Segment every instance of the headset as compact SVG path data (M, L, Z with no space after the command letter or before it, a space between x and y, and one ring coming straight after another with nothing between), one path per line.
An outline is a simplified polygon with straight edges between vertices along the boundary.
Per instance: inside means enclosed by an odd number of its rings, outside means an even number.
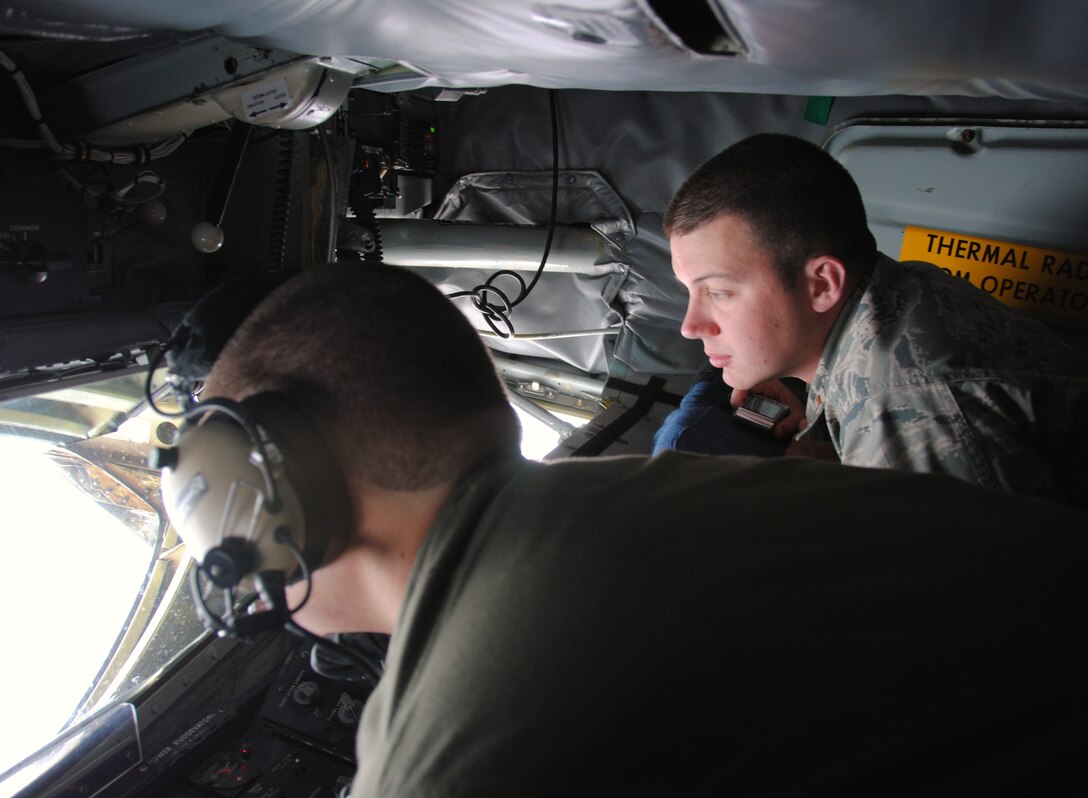
M354 676L376 683L381 673L370 658L333 639L322 638L298 625L292 618L310 598L313 571L341 555L352 532L352 507L347 483L318 428L283 395L271 392L254 395L240 402L216 397L194 402L192 387L200 382L229 336L220 331L204 332L221 313L222 290L195 306L167 345L165 357L179 392L183 418L174 447L152 449L148 464L161 470L161 488L166 511L197 562L189 577L196 612L208 628L221 636L244 637L281 626L315 643L310 660L319 673L321 662L336 661L338 679L354 668ZM303 580L307 588L297 607L288 607L285 586ZM241 597L254 592L259 596L242 615L235 612ZM202 351L192 355L193 340L211 340L214 352ZM224 610L217 614L208 603L216 589L221 591Z
M251 397L242 403L216 398L200 402L188 411L175 446L160 455L161 485L166 510L212 584L224 589L252 586L252 577L274 572L281 574L284 584L308 578L311 571L340 555L347 541L351 514L346 485L317 430L277 394L267 393Z

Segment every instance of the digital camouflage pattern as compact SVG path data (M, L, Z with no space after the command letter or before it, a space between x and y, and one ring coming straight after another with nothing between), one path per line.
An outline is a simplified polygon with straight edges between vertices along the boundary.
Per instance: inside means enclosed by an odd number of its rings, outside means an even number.
M845 464L950 474L986 486L1088 507L1088 360L1039 323L1017 314L978 288L927 263L899 263L882 254L846 304L827 341L808 396L807 417L813 438L825 430Z

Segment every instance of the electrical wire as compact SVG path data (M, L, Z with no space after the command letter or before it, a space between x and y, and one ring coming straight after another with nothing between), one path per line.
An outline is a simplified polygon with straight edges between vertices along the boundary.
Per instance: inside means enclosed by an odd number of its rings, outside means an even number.
M286 622L306 605L312 593L312 575L301 550L286 527L280 527L273 534L277 542L288 547L298 564L301 575L300 579L305 581L305 592L301 601L293 608L286 607L286 599L281 603L278 598L282 591L282 576L275 572L259 573L256 578L258 589L269 609L259 611L274 614L282 613ZM239 624L233 611L238 602L233 586L223 586L225 618L219 616L208 606L206 594L200 578L205 572L204 565L194 561L194 569L189 573L190 589L198 614L207 627L221 636L245 634L239 631ZM279 586L274 590L266 589L270 581ZM214 583L209 577L209 593ZM270 579L275 574L277 579Z
M203 567L194 560L194 565L189 574L189 581L190 591L197 613L206 627L221 636L229 634L230 630L227 624L209 608L200 581L200 575L203 571ZM233 593L228 590L228 594L232 597Z
M142 170L133 178L120 187L111 191L103 189L99 190L79 180L66 169L62 167L57 170L63 178L93 200L107 199L118 205L133 207L157 199L166 192L166 182L155 172L151 170ZM150 191L144 190L133 193L138 187L151 186Z
M302 599L294 609L288 610L288 614L293 615L307 605L312 593L312 579L310 570L302 551L291 536L289 530L285 527L279 527L274 534L274 539L289 548L294 556L299 567L301 579L305 581L305 592Z
M306 593L299 605L292 609L275 605L279 602L275 596L282 596L282 582L275 580L281 588L275 591L261 589L262 596L269 605L269 609L260 611L254 615L265 613L264 620L283 613L283 626L286 630L311 642L315 648L319 647L347 661L361 674L362 678L376 685L381 675L371 662L353 649L336 640L321 637L297 623L293 617L308 601L312 588L312 578L302 556L302 552L286 532L281 539L281 530L276 530L277 539L289 546L300 563L306 583ZM189 574L190 590L197 612L205 626L219 636L244 636L255 629L268 630L263 622L241 629L252 615L237 621L234 615L235 593L233 588L223 588L227 617L226 621L209 608L201 582L202 566L197 562Z
M293 608L287 608L284 590L284 575L277 571L260 572L256 576L258 591L267 608L240 618L233 613L237 603L234 586L223 587L225 612L223 618L211 610L201 579L205 568L196 561L189 575L190 592L198 615L206 627L220 636L243 637L258 631L268 631L281 623L284 629L311 642L316 650L320 648L329 656L348 662L362 678L376 685L381 675L371 662L353 649L336 640L321 637L297 623L293 618L308 602L312 593L312 575L301 549L291 536L287 527L278 527L273 534L275 541L288 547L296 559L305 587L305 593L299 604ZM209 577L208 589L212 588L212 581Z
M505 339L516 337L510 316L514 308L526 300L537 284L546 266L554 238L557 216L558 197L559 153L558 125L555 90L548 90L551 127L552 163L551 203L547 237L540 264L528 286L518 273L511 270L500 270L495 272L483 283L471 289L448 294L448 298L472 297L473 306L479 311L495 336ZM502 290L494 285L494 281L503 276L512 277L518 282L518 294L512 299ZM499 323L503 325L504 330L500 330ZM494 298L499 304L495 303L490 297Z
M144 399L146 406L159 415L168 418L178 418L186 416L190 405L196 402L191 390L183 390L173 385L175 397L177 396L182 407L177 411L166 410L157 404L156 399L161 393L166 384L153 391L152 387L154 374L162 365L165 359L166 353L179 343L183 327L179 327L165 344L156 351L150 360L144 385Z
M522 295L512 301L511 306L515 307L527 298L536 285L542 274L548 259L553 242L557 216L558 192L558 162L559 154L558 127L555 94L554 90L549 90L549 99L552 145L552 171L551 204L548 234L540 265L528 287Z
M42 116L34 91L16 62L0 50L0 64L9 74L18 89L30 118L37 128L42 143L4 140L4 145L27 148L44 146L50 150L57 159L81 162L99 162L126 165L147 163L152 160L170 155L189 137L186 133L157 143L126 148L111 148L95 147L85 144L62 144L56 138Z
M341 643L322 637L299 625L294 620L290 620L283 626L287 630L313 643L315 647L320 647L334 652L338 655L350 661L361 673L363 678L376 685L381 675L367 659L349 647Z
M150 37L159 32L152 30L123 27L109 24L85 22L68 22L34 16L28 11L4 6L0 21L0 32L6 36L28 37L68 41L103 43L125 41Z

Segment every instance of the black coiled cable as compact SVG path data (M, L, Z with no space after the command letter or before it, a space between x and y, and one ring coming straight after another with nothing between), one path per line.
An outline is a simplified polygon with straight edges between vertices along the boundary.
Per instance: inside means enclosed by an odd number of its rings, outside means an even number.
M552 176L550 216L547 236L540 264L528 286L520 274L511 270L500 270L495 272L483 283L469 290L454 292L447 296L452 299L470 296L474 306L481 314L492 331L501 338L514 337L514 327L510 317L513 309L527 298L539 280L547 263L555 232L558 200L559 152L558 127L555 92L548 90L552 140ZM512 299L494 284L497 279L504 276L513 277L518 283L518 294Z

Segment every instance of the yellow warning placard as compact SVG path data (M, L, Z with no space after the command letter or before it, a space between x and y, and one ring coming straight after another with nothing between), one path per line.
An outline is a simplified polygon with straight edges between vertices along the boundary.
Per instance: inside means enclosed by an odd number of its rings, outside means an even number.
M905 230L899 258L904 261L924 261L936 265L952 275L965 279L1011 307L1076 319L1088 325L1088 256L991 239L974 237L947 231L908 226Z

